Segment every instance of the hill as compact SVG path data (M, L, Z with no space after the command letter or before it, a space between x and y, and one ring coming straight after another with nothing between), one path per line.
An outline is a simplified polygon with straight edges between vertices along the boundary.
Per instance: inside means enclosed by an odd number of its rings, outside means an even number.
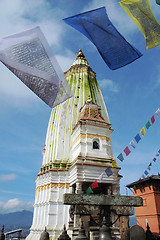
M0 228L3 224L4 225L6 229L7 228L12 226L16 227L15 226L19 227L23 228L21 227L26 227L26 226L30 227L32 223L33 213L29 211L23 210L24 211L10 213L4 214L0 214Z

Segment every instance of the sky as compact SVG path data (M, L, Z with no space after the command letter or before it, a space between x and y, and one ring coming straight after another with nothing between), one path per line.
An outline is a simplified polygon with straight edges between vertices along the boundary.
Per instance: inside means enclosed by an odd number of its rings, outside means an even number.
M102 91L109 115L110 121L114 130L112 137L113 157L116 158L136 135L157 110L160 106L160 63L159 59L160 51L160 46L146 51L146 42L144 37L137 27L121 7L117 0L57 0L24 0L16 0L12 1L8 0L0 0L0 35L1 37L32 28L39 25L63 71L69 69L76 57L76 54L81 48L91 67L96 73L98 82ZM5 213L22 210L33 210L33 206L35 195L35 179L42 164L42 151L44 146L48 123L51 112L51 108L47 105L32 92L0 62L0 174L0 213ZM111 21L117 29L125 38L130 43L144 55L134 62L124 67L113 71L109 69L98 52L95 46L83 35L63 22L62 19L71 16L104 6ZM121 180L121 194L132 194L132 192L126 190L125 185L138 180L144 172L160 148L160 117L156 117L156 121L150 128L140 142L136 145L136 149L130 148L131 152L129 156L122 162L118 161L118 166L122 168L119 173L124 177ZM160 6L156 4L156 0L150 0L152 9L159 23L160 23ZM151 175L160 173L160 159L153 164L149 173Z

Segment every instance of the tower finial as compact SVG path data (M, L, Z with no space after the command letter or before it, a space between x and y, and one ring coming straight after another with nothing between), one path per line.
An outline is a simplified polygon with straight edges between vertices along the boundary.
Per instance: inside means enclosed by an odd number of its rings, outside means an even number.
M84 55L81 49L79 49L79 53L77 55L76 60L77 58L80 59L85 59L86 60Z

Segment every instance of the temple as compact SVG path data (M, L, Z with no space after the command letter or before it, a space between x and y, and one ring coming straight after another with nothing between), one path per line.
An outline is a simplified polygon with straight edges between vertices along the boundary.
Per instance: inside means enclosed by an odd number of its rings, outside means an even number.
M89 186L97 179L99 187L96 193L101 193L111 195L119 195L120 188L119 183L121 177L118 173L120 169L117 165L112 170L113 174L109 177L105 174L105 169L112 166L113 159L111 134L113 130L111 126L108 114L100 88L96 79L96 74L89 65L82 51L80 50L75 60L69 70L65 72L65 76L69 83L73 93L73 97L61 104L57 106L52 110L48 126L45 144L42 152L43 156L43 161L42 166L36 178L36 190L34 208L33 222L27 240L39 240L41 234L46 227L50 235L50 239L57 239L60 234L63 230L65 224L71 236L76 233L76 229L79 224L79 214L68 205L63 205L63 195L67 193L77 193L81 194L85 193ZM90 225L96 226L100 221L101 213L99 209L95 207L84 209L88 214L90 218ZM119 222L117 221L112 227L113 235L119 236ZM112 222L116 219L116 213L108 211L108 215L111 216ZM103 178L98 180L102 173L104 173ZM83 212L83 208L78 210Z

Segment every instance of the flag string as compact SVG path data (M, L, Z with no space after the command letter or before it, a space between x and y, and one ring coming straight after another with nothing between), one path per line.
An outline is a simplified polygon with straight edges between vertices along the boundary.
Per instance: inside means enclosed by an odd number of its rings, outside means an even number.
M143 180L142 179L146 178L146 177L149 173L149 172L151 169L152 164L156 162L158 159L160 155L160 149L159 149L155 156L149 164L143 174L142 175L140 179L139 177L139 181Z
M113 168L117 166L117 161L115 160L113 160L111 164L112 164L112 167L110 167L110 166L106 168L104 172L102 172L98 178L87 188L86 193L88 194L92 194L94 193L94 189L95 189L99 188L98 181L98 180L101 181L102 181L102 180L104 176L104 174L106 174L108 178L109 177L113 175L113 172L111 168Z
M140 133L137 133L135 137L134 136L134 140L132 139L129 144L131 147L135 149L136 147L136 142L138 145L139 141L143 138L141 137L144 137L146 133L146 129L147 131L154 123L156 118L155 117L155 116L159 117L160 115L160 109L158 108L154 115L150 118L145 125L145 127L144 125L140 131ZM127 145L123 151L125 153L126 157L131 153L131 151ZM123 156L122 152L117 156L117 160L118 158L122 163L124 160L124 154Z

